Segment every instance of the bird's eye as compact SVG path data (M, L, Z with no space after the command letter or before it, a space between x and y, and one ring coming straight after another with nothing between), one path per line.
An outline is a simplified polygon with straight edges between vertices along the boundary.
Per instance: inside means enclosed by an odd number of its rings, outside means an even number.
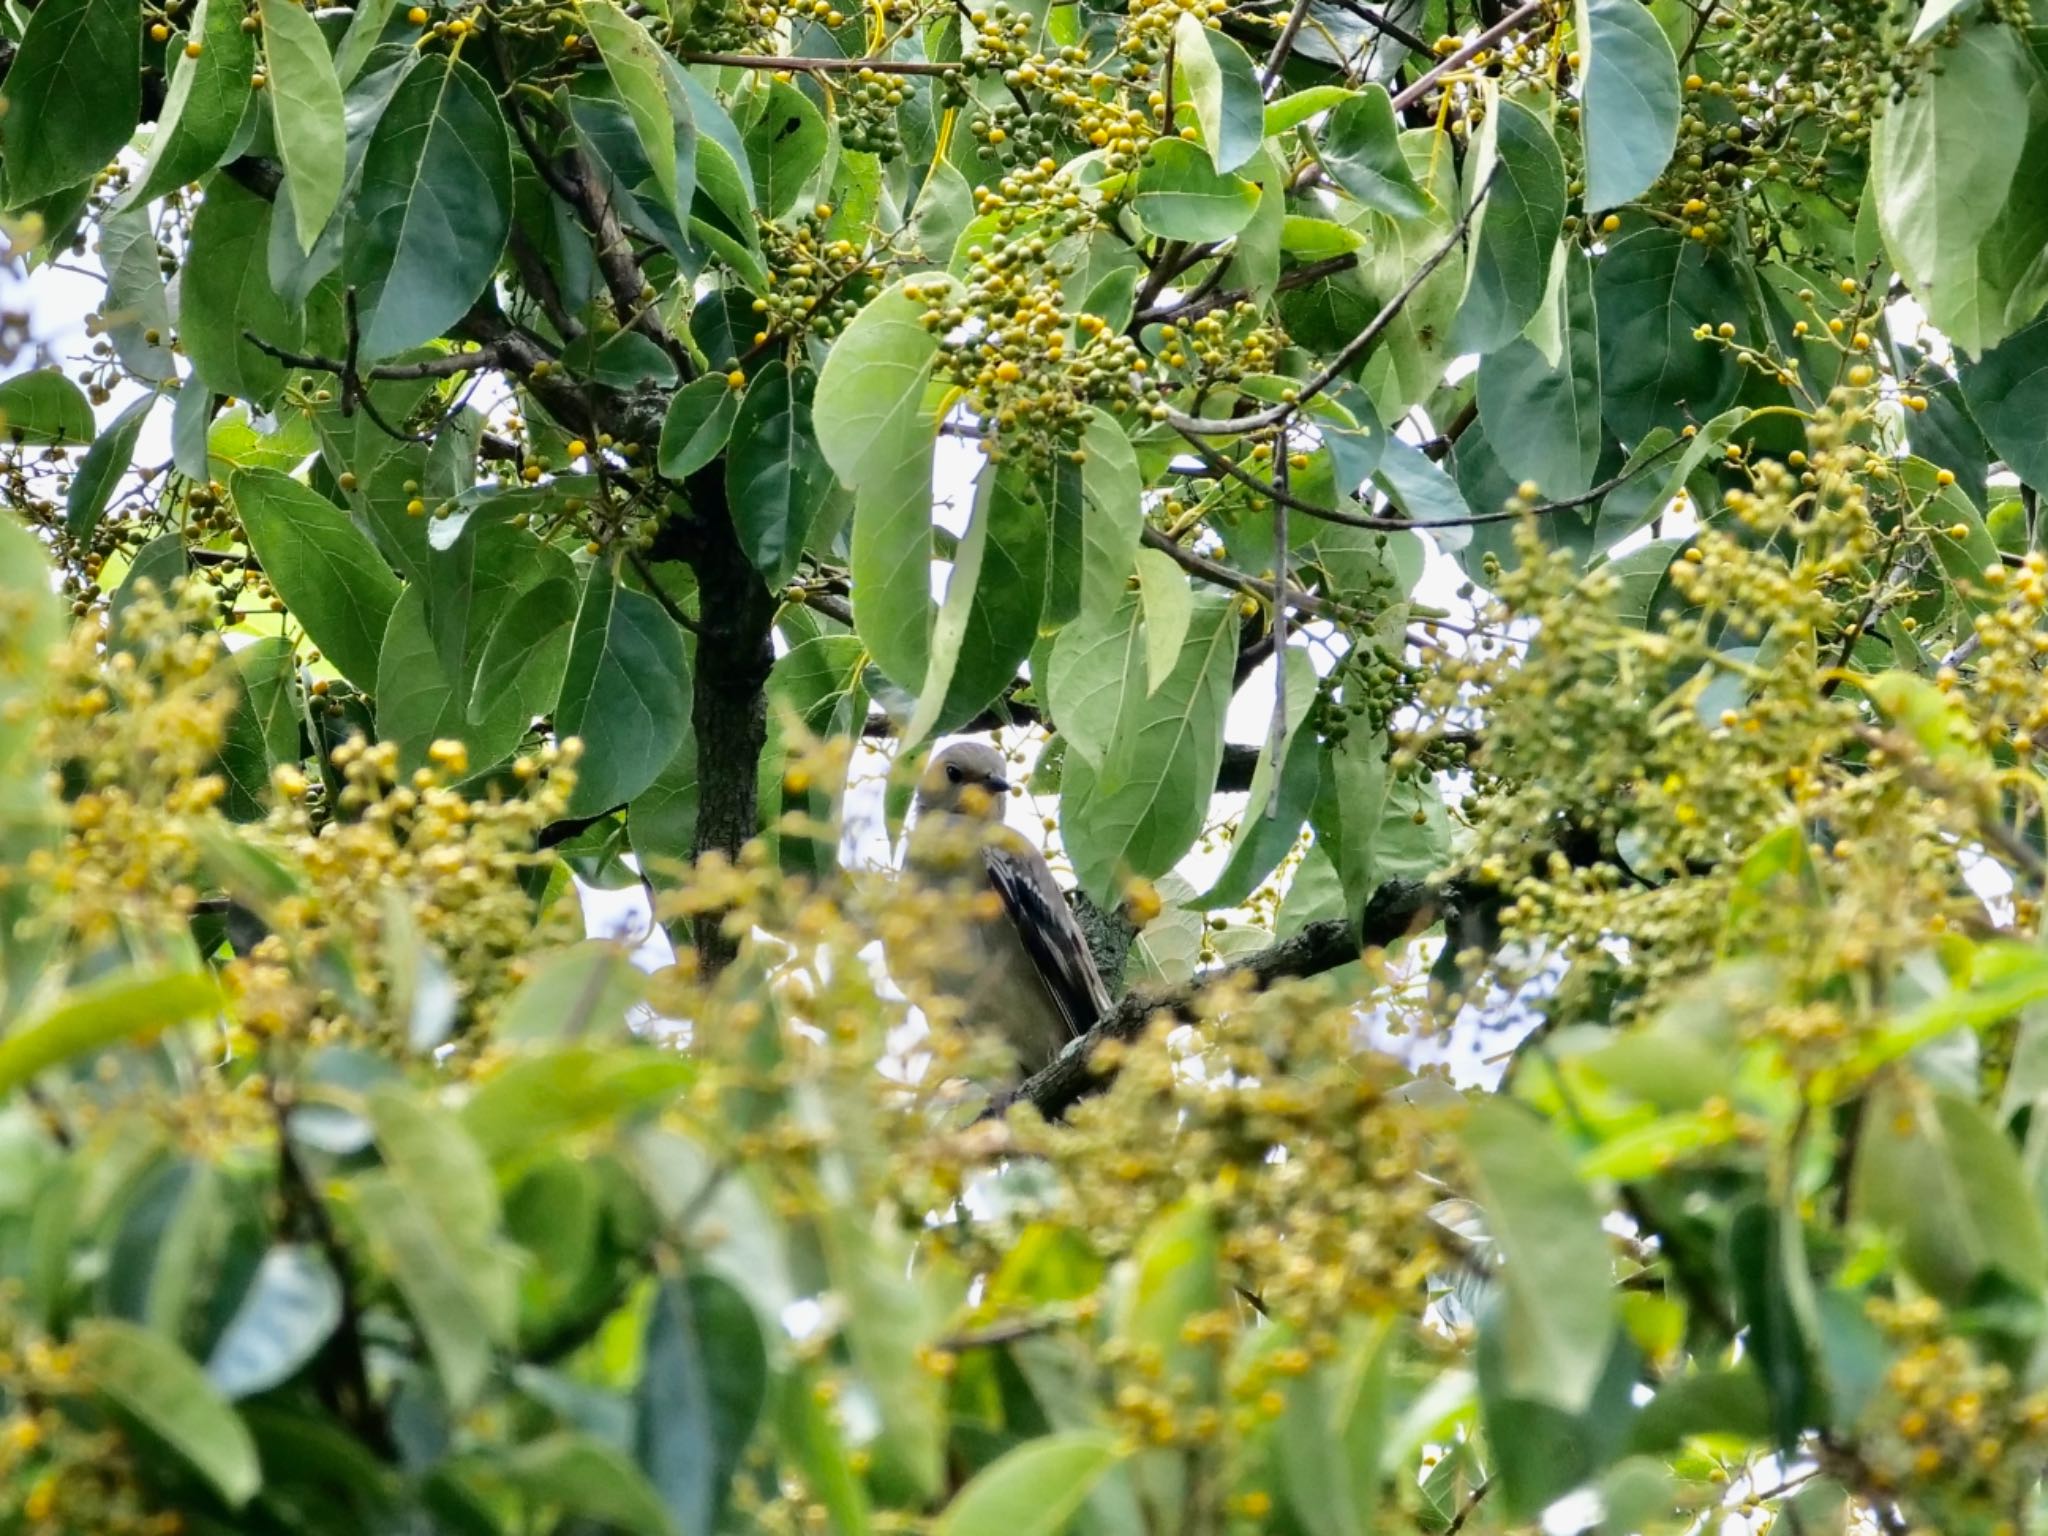
M949 782L957 785L962 782L963 776L962 772L957 765L948 765L946 769L946 776Z

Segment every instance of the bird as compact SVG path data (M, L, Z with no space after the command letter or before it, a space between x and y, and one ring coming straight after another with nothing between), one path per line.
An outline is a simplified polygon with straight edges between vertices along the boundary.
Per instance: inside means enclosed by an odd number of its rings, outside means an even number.
M1042 852L1002 820L1002 804L1010 788L1004 756L985 742L958 742L933 755L919 778L905 860L907 874L945 894L948 909L961 914L959 928L927 947L939 951L922 979L958 1002L960 1023L974 1031L993 1031L1008 1044L1025 1076L1055 1060L1067 1042L1089 1030L1112 1006L1084 936Z

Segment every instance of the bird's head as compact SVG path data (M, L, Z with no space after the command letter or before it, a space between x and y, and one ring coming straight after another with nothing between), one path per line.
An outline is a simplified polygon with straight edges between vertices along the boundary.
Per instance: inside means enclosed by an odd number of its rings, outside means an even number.
M1011 786L1006 774L1007 764L1001 753L983 742L957 743L932 756L919 782L915 803L920 817L937 814L961 815L992 821L1002 818L1002 801Z

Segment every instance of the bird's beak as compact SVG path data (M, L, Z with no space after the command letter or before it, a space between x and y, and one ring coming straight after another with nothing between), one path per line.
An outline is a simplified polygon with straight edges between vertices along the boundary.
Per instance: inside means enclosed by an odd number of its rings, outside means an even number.
M990 777L986 782L987 788L997 795L1006 794L1012 787L1011 783L1002 777Z

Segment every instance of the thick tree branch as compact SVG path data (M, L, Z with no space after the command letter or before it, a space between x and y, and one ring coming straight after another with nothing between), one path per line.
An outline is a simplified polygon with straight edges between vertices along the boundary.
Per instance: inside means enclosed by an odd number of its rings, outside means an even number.
M1330 919L1308 924L1295 934L1230 965L1205 973L1186 986L1128 993L1093 1029L1070 1044L1058 1059L1035 1074L996 1106L996 1110L1026 1100L1051 1119L1104 1086L1104 1076L1091 1065L1094 1049L1106 1040L1134 1040L1161 1014L1180 1019L1193 1018L1195 1004L1205 990L1221 982L1243 980L1262 990L1284 979L1316 976L1357 959L1369 948L1383 948L1434 923L1461 900L1462 889L1396 879L1381 885L1367 903L1356 931L1347 919Z

